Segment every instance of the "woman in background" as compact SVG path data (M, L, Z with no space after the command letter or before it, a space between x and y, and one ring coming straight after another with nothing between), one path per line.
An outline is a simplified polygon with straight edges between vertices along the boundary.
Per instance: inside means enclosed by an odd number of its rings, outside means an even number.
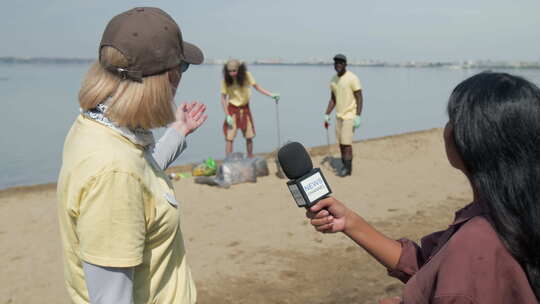
M462 82L452 92L448 105L449 120L444 130L444 140L449 163L462 172L469 180L473 194L473 202L457 212L454 221L447 230L436 232L423 238L420 246L407 239L393 240L378 232L361 217L334 198L324 199L309 209L307 214L316 230L325 233L343 232L368 252L389 270L389 274L406 283L401 299L397 298L385 299L379 303L468 303L472 304L537 303L540 298L540 224L540 88L522 78L503 73L491 73L485 72L474 76Z
M239 128L246 140L247 157L253 157L253 139L255 136L255 131L253 119L249 105L252 85L258 92L270 97L277 103L280 99L280 95L269 92L258 85L252 75L247 70L245 63L232 59L227 62L223 68L223 78L221 88L221 102L226 118L223 125L223 130L226 141L226 146L225 150L226 156L233 152L233 141Z
M180 204L176 199L173 186L163 170L184 150L186 137L197 129L206 119L205 106L197 102L181 105L175 110L174 97L181 78L191 64L201 64L204 54L195 46L183 41L178 25L168 14L157 8L146 7L129 10L112 18L104 31L98 52L100 60L92 65L86 76L79 93L79 102L82 112L72 125L64 145L62 166L58 182L58 211L63 248L65 283L72 303L112 304L165 303L196 303L196 291L186 258L180 223ZM155 144L151 129L168 126L163 137Z

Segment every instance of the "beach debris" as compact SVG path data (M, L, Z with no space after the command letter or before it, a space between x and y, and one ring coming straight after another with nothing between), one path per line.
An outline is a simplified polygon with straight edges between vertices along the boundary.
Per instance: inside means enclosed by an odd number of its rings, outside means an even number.
M192 171L193 176L210 176L215 175L217 170L217 166L215 160L210 157L205 160L199 164L194 167Z
M175 173L171 173L168 175L171 180L178 180L187 178L192 177L192 174L190 173L181 172L177 172Z
M257 178L258 177L267 176L269 175L269 171L268 167L267 160L261 157L255 157L251 159L255 168Z
M228 156L218 168L215 176L200 176L195 179L195 183L204 184L226 188L228 188L232 185L242 183L254 183L257 181L257 177L270 175L266 159L260 157L248 158L244 158L243 154L237 152Z

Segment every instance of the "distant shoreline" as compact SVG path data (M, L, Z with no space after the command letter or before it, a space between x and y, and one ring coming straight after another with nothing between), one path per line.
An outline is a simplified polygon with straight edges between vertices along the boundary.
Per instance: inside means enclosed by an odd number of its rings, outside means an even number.
M360 61L352 61L348 63L349 66L370 67L407 68L437 68L460 69L540 69L540 61L494 61L486 60L476 61L442 62L436 61L432 62L426 61L411 61L395 63L375 60L364 60ZM35 57L18 57L8 56L6 57L0 57L0 64L27 64L50 65L87 64L94 62L96 58L89 58ZM254 65L283 66L324 66L331 65L332 61L315 60L307 61L290 61L278 59L269 59L265 60L257 60L247 63ZM218 59L209 59L203 64L208 65L222 65L226 61Z
M52 183L47 183L28 185L22 185L9 187L0 189L0 199L6 197L19 193L33 192L56 188L56 182L50 182ZM425 130L415 131L373 138L356 141L353 143L378 141L396 137L401 137L407 135L429 133L440 128L431 128ZM172 166L165 171L168 173L191 172L192 167L197 163L189 163L187 164ZM311 157L328 155L328 146L326 145L309 147L308 150ZM271 161L275 158L275 151L271 151L273 152L257 153L255 156L261 157ZM336 145L332 143L331 148L331 153L335 154L338 153ZM217 160L218 165L223 160Z

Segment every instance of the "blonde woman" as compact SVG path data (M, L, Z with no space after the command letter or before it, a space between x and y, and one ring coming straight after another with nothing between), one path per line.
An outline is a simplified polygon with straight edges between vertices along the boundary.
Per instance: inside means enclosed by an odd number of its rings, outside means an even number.
M255 131L253 119L249 105L251 94L251 87L255 88L260 93L270 97L276 102L281 98L279 94L272 93L262 88L255 80L244 63L232 58L223 66L223 78L221 86L221 102L226 118L223 124L223 130L226 141L226 156L233 152L233 142L239 128L241 130L246 140L247 157L253 157L253 139L255 136Z
M58 211L63 248L66 287L73 303L196 303L196 291L186 258L180 225L180 210L182 206L175 196L173 185L163 171L185 148L185 137L197 129L206 119L205 106L197 102L181 105L175 110L173 98L181 78L191 64L200 64L203 60L202 52L195 46L183 41L179 27L172 18L160 9L147 7L133 9L113 17L105 29L99 49L99 61L93 64L86 76L79 93L79 101L82 113L75 121L65 141L62 166L58 183ZM151 129L168 126L163 137L155 144Z

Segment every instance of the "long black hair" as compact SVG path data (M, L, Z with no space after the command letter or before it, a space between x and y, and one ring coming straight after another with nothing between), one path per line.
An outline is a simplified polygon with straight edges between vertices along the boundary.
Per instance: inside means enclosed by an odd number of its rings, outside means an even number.
M464 162L473 186L479 195L486 203L494 228L507 249L523 268L537 299L540 299L540 115L540 88L523 78L504 73L484 72L471 77L458 85L453 91L448 104L449 121L454 131L454 142Z
M244 86L245 81L247 77L247 69L246 65L243 62L239 64L238 68L238 72L236 78L236 82L240 87ZM229 86L233 85L235 81L235 79L229 75L227 65L226 63L223 68L223 74L226 85Z

